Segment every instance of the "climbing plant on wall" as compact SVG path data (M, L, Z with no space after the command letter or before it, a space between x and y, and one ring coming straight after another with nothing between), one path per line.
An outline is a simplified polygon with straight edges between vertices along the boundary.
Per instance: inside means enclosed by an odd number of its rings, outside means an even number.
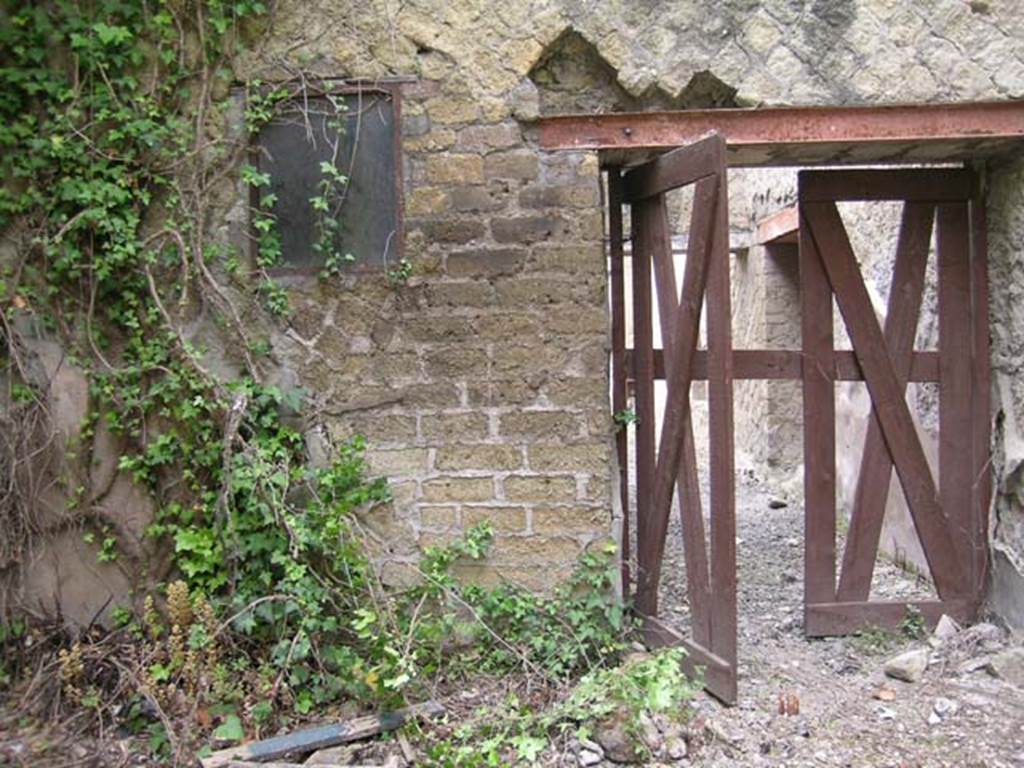
M612 592L611 552L590 553L566 590L550 600L509 587L460 591L449 570L459 558L482 558L492 537L486 525L425 556L420 587L396 595L384 592L367 558L355 512L388 501L387 484L366 479L359 440L339 446L327 467L311 468L298 419L303 393L270 385L265 330L288 315L287 295L270 275L281 254L267 178L250 162L248 138L294 98L293 88L247 82L243 131L229 131L233 59L269 25L269 9L255 0L52 0L31 5L7 4L0 12L0 344L5 487L0 494L1 555L5 566L48 529L33 515L37 488L25 484L47 443L47 384L32 367L30 344L40 337L55 340L89 380L91 408L79 434L78 469L87 474L91 441L105 430L121 444L120 468L153 497L157 512L148 534L172 551L176 580L137 613L122 605L111 613L121 628L96 647L73 643L30 688L51 719L64 701L83 707L101 721L114 716L152 734L154 751L183 760L199 731L239 739L242 725L256 733L282 712L302 714L345 697L396 699L439 665L449 636L462 620L449 607L454 599L475 617L473 665L497 671L520 665L544 680L561 681L617 652L627 622ZM72 461L58 478L83 523L101 561L118 559L117 532L86 497ZM337 200L344 196L345 177L329 166L311 206L323 214L318 231L328 277L349 259L336 248ZM220 232L218 216L238 199L238 180L254 191L252 252L238 252ZM24 625L0 623L0 689L17 675L7 650L21 647ZM189 331L202 324L221 349L217 367ZM382 279L403 283L411 270L405 262ZM178 714L190 725L174 727Z

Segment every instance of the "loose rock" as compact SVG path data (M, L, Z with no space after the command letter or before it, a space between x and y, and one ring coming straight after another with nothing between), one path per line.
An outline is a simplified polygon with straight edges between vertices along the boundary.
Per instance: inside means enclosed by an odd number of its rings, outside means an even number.
M902 653L892 658L885 664L884 671L887 676L910 683L919 682L927 668L931 652L926 648L920 648Z
M944 613L937 623L933 633L933 637L941 641L947 641L957 635L961 630L960 625L953 619Z
M985 668L992 676L1019 687L1024 688L1024 647L1014 647L997 654L989 659Z
M666 743L666 755L672 760L677 762L686 758L688 753L688 748L684 739L677 737L670 737Z

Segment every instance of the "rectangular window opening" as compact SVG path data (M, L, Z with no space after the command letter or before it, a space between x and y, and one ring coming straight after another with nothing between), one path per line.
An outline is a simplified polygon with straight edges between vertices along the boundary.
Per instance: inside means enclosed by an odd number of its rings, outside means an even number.
M269 175L273 205L264 211L274 216L280 240L280 258L270 271L296 274L330 272L384 271L401 259L401 173L399 132L399 101L396 89L347 86L305 97L301 95L281 105L278 116L259 130L253 142L259 171ZM254 206L267 196L267 187L254 194Z

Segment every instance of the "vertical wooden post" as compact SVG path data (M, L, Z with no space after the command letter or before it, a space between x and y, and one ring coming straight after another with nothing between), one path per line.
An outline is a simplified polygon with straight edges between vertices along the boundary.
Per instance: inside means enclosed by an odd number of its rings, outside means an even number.
M652 555L648 530L650 526L655 478L655 436L654 363L651 282L651 260L649 214L652 202L648 199L634 203L631 208L634 334L634 388L637 420L635 438L637 484L636 498L637 558L637 607L644 615L657 615L657 583L651 587Z
M975 530L972 521L972 487L974 479L972 420L972 387L971 354L972 350L970 236L967 203L940 204L937 209L938 301L939 327L939 489L941 505L961 557L966 583L959 585L960 594L973 595ZM964 445L972 446L971 456L964 456Z
M733 397L733 359L731 333L731 304L727 175L724 168L719 178L708 279L707 306L708 384L710 452L711 577L712 586L711 637L713 651L735 668L737 658L736 637L736 555ZM731 680L735 697L735 674Z
M973 477L972 487L973 529L972 542L973 580L972 584L973 612L977 611L986 588L988 561L988 521L992 496L991 427L992 423L987 250L987 223L984 196L979 187L969 204L971 229L971 259L972 383L972 455Z
M832 602L835 598L835 530L836 502L835 479L835 420L833 310L831 289L809 224L801 205L799 236L799 260L801 307L805 510L805 557L804 570L805 592L805 626L807 626L807 605L815 603Z
M617 167L609 167L607 171L611 306L612 320L612 408L614 415L623 411L627 408L626 382L627 378L625 353L626 347L623 229L621 174ZM615 438L618 467L620 499L622 511L621 546L621 574L623 595L627 600L631 594L630 578L631 540L629 498L628 433L626 425L619 425Z

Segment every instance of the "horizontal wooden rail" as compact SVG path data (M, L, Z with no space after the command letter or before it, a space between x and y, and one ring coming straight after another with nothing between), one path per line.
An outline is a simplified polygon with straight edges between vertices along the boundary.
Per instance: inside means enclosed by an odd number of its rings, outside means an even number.
M875 601L819 603L805 605L805 635L811 637L833 636L851 634L869 625L895 630L907 617L908 607L918 611L929 626L933 626L944 612L960 622L971 620L975 608L968 600L956 599L902 602L879 602Z
M799 380L802 376L801 352L794 350L733 350L733 378L737 380ZM936 351L920 351L913 354L909 381L915 383L932 383L939 381L939 357ZM864 378L854 352L847 350L835 350L834 355L835 381L863 381ZM707 380L707 350L698 350L695 354L693 365L693 380ZM665 370L662 350L654 349L654 379L665 379ZM626 365L627 377L631 382L634 378L634 357L632 349L626 349Z

